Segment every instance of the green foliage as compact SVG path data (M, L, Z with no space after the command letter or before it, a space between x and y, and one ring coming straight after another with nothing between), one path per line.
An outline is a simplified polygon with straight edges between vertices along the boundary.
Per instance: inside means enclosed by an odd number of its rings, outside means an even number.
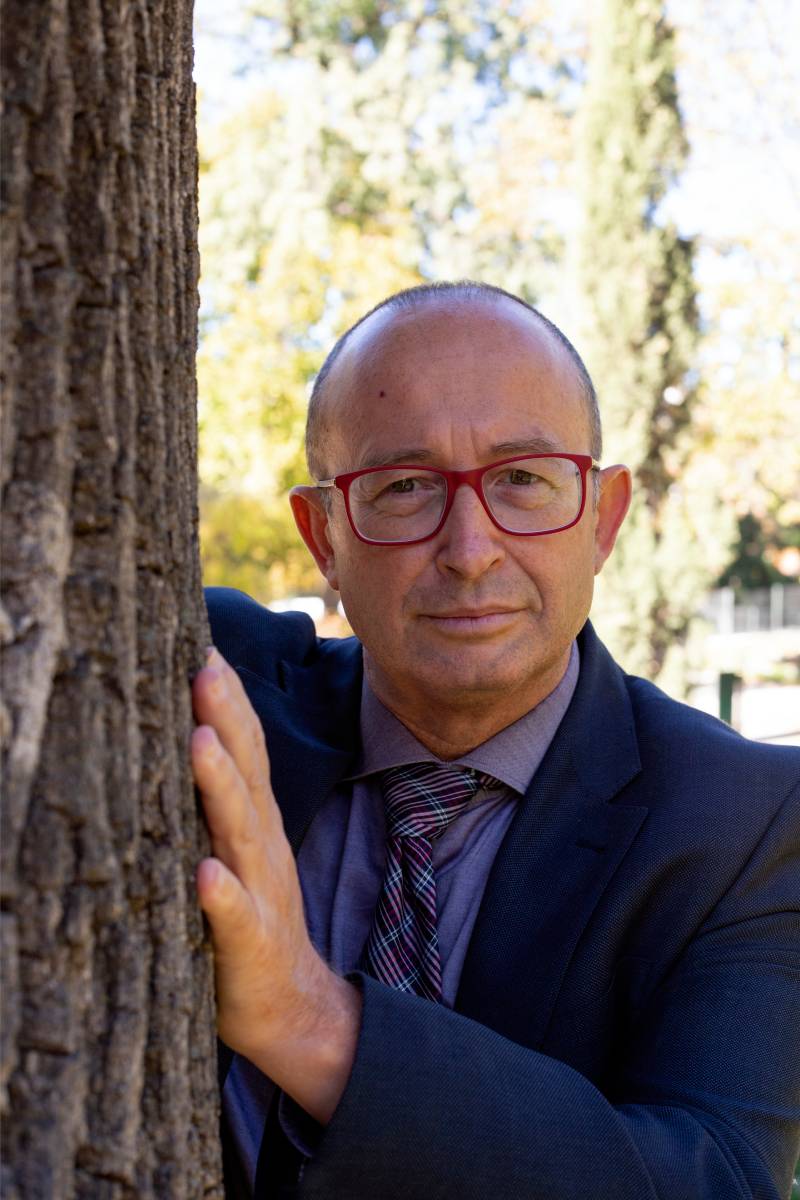
M208 585L231 586L244 591L264 603L279 595L313 593L319 590L318 573L312 560L295 535L294 526L287 520L285 498L264 502L256 496L237 490L217 491L203 487L200 494L201 506L200 536L203 548L204 582Z
M580 273L586 308L586 357L598 389L606 434L606 460L627 462L634 474L634 500L615 552L606 567L598 597L598 624L627 669L655 678L668 667L674 676L677 657L701 598L725 562L732 531L716 500L714 481L696 455L700 430L693 424L699 389L695 362L699 336L692 242L680 236L663 211L665 200L685 161L687 146L677 102L674 39L660 0L606 0L599 10L584 102L582 192L584 219Z
M739 519L735 558L726 567L719 580L719 586L731 586L738 592L768 587L773 584L786 583L786 573L779 568L786 550L796 551L790 556L793 561L800 555L800 523L785 527L778 524L766 515L760 519L749 511Z

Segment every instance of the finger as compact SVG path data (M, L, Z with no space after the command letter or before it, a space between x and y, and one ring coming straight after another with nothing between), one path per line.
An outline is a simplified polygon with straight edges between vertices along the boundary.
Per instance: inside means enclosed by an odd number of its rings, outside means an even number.
M199 864L196 877L198 896L201 908L209 921L217 953L234 956L243 949L251 946L256 924L254 908L248 894L234 873L218 858L206 858Z
M251 891L257 889L268 863L270 838L276 835L264 828L262 814L254 803L251 794L234 761L222 745L214 729L209 726L200 726L193 731L191 742L192 769L199 789L215 855L238 876L245 888Z
M272 801L269 779L269 762L262 727L237 674L216 650L212 648L207 666L198 673L192 684L193 705L197 721L214 727L225 749L230 753L247 785L255 794L259 803Z
M272 958L266 945L257 906L236 877L219 859L204 859L197 869L197 889L201 907L208 920L214 952L218 1033L228 1045L253 1059L250 1047L258 1043L265 1015L269 1013L274 998L273 977L280 972L281 964Z

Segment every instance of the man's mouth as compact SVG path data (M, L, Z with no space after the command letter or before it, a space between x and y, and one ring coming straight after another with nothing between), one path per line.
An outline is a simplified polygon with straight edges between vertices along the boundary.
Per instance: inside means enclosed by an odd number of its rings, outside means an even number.
M475 619L487 616L498 615L518 611L514 608L496 605L489 605L478 608L463 607L424 614L431 617L439 619Z
M431 622L444 632L485 634L500 630L507 626L521 610L504 606L489 605L475 608L463 607L421 614L424 619Z

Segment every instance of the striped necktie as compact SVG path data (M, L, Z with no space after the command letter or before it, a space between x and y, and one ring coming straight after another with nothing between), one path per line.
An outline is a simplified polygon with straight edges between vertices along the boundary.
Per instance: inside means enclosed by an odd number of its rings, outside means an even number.
M498 780L468 768L428 762L392 768L381 774L387 825L387 856L384 880L360 964L365 972L397 989L439 1001L442 993L441 970L437 931L436 885L432 860L432 842L465 809L482 786L497 786Z

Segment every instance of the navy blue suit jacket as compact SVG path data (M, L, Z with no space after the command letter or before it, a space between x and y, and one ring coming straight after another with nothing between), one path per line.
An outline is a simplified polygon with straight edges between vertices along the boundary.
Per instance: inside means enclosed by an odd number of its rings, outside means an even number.
M364 995L363 1021L353 1071L338 1108L291 1194L307 1199L410 1200L786 1200L800 1140L800 750L753 744L713 719L671 700L649 683L623 674L587 625L580 636L581 670L573 700L496 856L467 954L454 1011L354 975ZM210 588L208 599L214 642L238 671L266 730L274 788L295 853L326 794L351 766L357 751L362 658L357 640L316 640L311 622L301 614L273 615L239 592ZM275 1195L265 1152L257 1193Z

